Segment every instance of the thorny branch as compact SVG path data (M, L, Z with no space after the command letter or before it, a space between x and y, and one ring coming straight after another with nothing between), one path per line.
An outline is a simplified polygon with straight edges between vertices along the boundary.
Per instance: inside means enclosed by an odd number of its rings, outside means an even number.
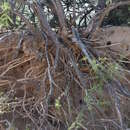
M41 61L36 62L36 57L33 55L26 56L24 50L20 57L19 53L15 59L11 60L13 52L11 50L6 56L8 60L6 64L1 61L6 57L2 55L0 61L0 88L7 90L14 89L13 95L18 91L24 89L24 95L15 100L15 96L10 95L12 91L9 91L8 94L11 98L6 104L13 106L15 103L15 107L21 107L24 112L20 115L24 115L30 119L35 125L37 129L39 129L38 122L41 122L40 126L41 128L44 121L43 118L50 124L54 127L58 124L65 124L64 127L69 126L75 121L75 117L79 114L82 107L86 108L86 104L91 104L92 100L91 100L84 104L84 94L90 91L93 86L97 79L93 73L89 65L93 66L93 58L99 64L98 58L97 60L98 55L92 46L88 45L89 43L93 43L93 41L89 41L85 36L88 32L90 36L92 35L91 30L95 27L100 27L105 16L112 10L122 5L130 4L130 1L121 2L114 4L114 3L106 8L103 13L99 12L99 14L93 17L98 21L92 20L91 24L85 25L86 33L83 29L80 34L80 31L74 23L71 29L67 27L67 18L66 18L63 6L60 0L51 0L60 25L57 31L61 31L60 33L55 31L51 27L41 4L38 0L32 3L23 2L30 6L33 11L37 17L38 21L40 25L38 29L38 33L42 36L41 47L36 50L38 51L42 51L45 55ZM92 108L89 112L88 109L84 115L88 115L82 117L81 122L76 123L80 126L85 129L89 129L89 125L91 121L88 119L93 115L89 115L89 113L96 113L96 115L92 122L95 126L90 128L96 128L98 123L106 122L110 122L120 129L124 130L125 123L123 119L123 114L121 111L121 103L118 94L122 94L126 97L130 97L130 93L125 89L121 83L120 79L113 78L111 81L105 81L108 90L112 100L115 106L115 108L119 122L119 126L114 119L109 119L110 117L106 119L101 118L107 117L101 107L97 113ZM30 22L23 14L16 10L11 11L21 18L29 28L31 31L35 31L34 26ZM27 41L24 41L24 33L22 33L18 43L11 48L14 52L13 48L20 48L22 43ZM83 12L76 12L76 1L74 1L72 14L73 12L74 22L75 22L77 16ZM85 72L80 68L85 64L79 62L82 60L82 53L86 58L85 65L85 69L89 71ZM91 12L94 9L90 9L80 20L81 20L87 17L87 13ZM97 100L100 98L98 94L94 94L94 99ZM0 38L0 42L10 35L6 35ZM42 80L44 82L40 86L42 89L42 92L38 87ZM45 106L47 114L45 112L43 106L43 102L46 102ZM5 51L3 48L0 48L0 54ZM100 72L103 77L106 70ZM95 104L91 107L94 107L97 111L97 104ZM54 62L53 57L55 57L55 61L54 66L50 59ZM33 98L27 97L30 92ZM25 82L29 84L26 88L23 84L26 83ZM106 129L108 129L106 123L103 127ZM66 51L59 52L60 48L62 50L68 50ZM90 76L88 84L87 76ZM105 96L104 92L102 89L102 95ZM50 101L50 97L52 97L53 101ZM32 86L31 91L28 87ZM111 60L109 61L109 56L107 61L111 62ZM14 74L14 77L10 78L13 74ZM85 34L82 37L82 32ZM65 46L60 45L65 43ZM28 83L34 83L31 85ZM46 119L45 116L49 116ZM82 120L84 124L82 126ZM54 120L57 122L54 124ZM71 73L69 76L68 72ZM9 74L11 76L6 76ZM31 112L34 110L34 113ZM80 49L77 51L76 49ZM73 51L72 46L74 49Z

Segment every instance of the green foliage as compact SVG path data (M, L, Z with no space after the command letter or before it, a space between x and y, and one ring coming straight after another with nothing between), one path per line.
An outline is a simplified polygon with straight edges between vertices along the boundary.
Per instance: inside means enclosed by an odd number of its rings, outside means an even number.
M115 63L109 63L108 66L108 71L107 69L108 77L109 79L113 79L113 77L118 76L119 77L120 76L119 69L120 68L119 64Z
M9 3L8 2L4 2L1 6L1 9L4 11L9 11L10 9Z
M106 108L107 107L111 105L111 102L109 101L103 100L105 99L100 98L97 103L98 105L98 106Z
M92 67L93 71L97 73L98 72L100 65L99 67L99 63L97 63L96 59L93 59L92 62Z
M91 111L92 109L92 105L95 104L99 105L100 104L100 100L95 98L93 98L93 94L96 93L100 96L103 92L103 82L104 81L100 80L98 81L96 82L98 83L94 83L91 87L90 89L86 90L84 100L87 104L88 110Z
M92 111L90 110L92 110L92 106L93 102L94 102L91 94L93 94L91 92L87 92L87 91L86 89L84 100L87 104L88 110Z
M98 96L98 97L102 97L101 96L103 92L103 88L104 84L108 82L108 81L114 79L112 78L116 77L120 78L120 74L119 70L120 68L119 64L115 62L116 63L114 63L110 61L105 57L101 57L97 60L96 59L92 60L92 66L91 66L93 73L94 71L93 75L94 74L96 78L94 81L94 82L89 89L87 89L85 93L84 100L87 104L87 106L90 111L92 110L92 106L95 104L97 104L99 106L106 106L108 103L104 101L99 98L100 99L97 99L93 96L95 92ZM86 60L85 57L84 59Z
M99 80L103 80L103 82L107 81L108 80L113 79L114 76L118 76L119 78L120 72L119 74L119 69L121 66L117 63L116 62L114 63L106 60L108 59L105 57L102 58L100 58L97 60L94 59L92 62L92 68L94 72Z
M4 27L2 28L6 27L5 28L9 27L9 23L13 23L13 22L10 16L9 15L11 9L9 3L8 2L4 2L1 6L2 12L0 15L0 28Z
M26 130L30 130L27 126Z
M17 129L13 126L10 126L12 127L8 130L15 130Z
M58 111L61 107L61 104L59 99L56 99L55 102L55 107Z
M82 127L83 115L83 111L80 111L77 117L76 116L76 120L72 123L68 129L69 130L75 129L76 130Z

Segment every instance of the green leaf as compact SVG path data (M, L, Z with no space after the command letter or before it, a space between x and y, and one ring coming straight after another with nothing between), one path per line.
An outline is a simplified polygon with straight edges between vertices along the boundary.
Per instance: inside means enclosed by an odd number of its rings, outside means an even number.
M8 2L4 2L1 7L3 11L7 11L11 9L11 8Z
M10 16L9 15L11 9L9 3L8 2L4 2L1 6L2 12L0 18L0 28L5 27L5 28L10 26L8 25L11 23L13 23L13 22Z
M55 101L55 108L59 110L61 107L60 101L61 100L57 99Z

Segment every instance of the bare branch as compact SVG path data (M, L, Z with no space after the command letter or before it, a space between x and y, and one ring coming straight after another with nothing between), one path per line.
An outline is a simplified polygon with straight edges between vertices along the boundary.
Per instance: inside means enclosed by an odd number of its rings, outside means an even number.
M37 15L40 22L41 28L42 31L46 33L48 37L50 37L53 42L57 45L59 45L59 41L58 40L55 32L53 31L52 30L47 20L46 16L42 10L39 4L40 3L33 3L32 7L35 12Z
M67 32L67 28L66 30L67 25L66 27L65 16L64 11L61 3L60 0L51 0L55 9L55 11L57 14L57 15L60 25L63 37L66 36Z
M90 57L89 53L87 51L85 46L80 39L80 37L78 31L73 27L72 26L73 37L73 41L77 44L84 54L88 60L88 61L90 64L91 66L92 64L92 59Z
M122 115L120 109L120 100L116 93L115 88L113 86L113 82L107 84L107 88L112 99L114 103L117 114L120 124L120 126L121 128L119 129L124 130L125 130L124 127Z

